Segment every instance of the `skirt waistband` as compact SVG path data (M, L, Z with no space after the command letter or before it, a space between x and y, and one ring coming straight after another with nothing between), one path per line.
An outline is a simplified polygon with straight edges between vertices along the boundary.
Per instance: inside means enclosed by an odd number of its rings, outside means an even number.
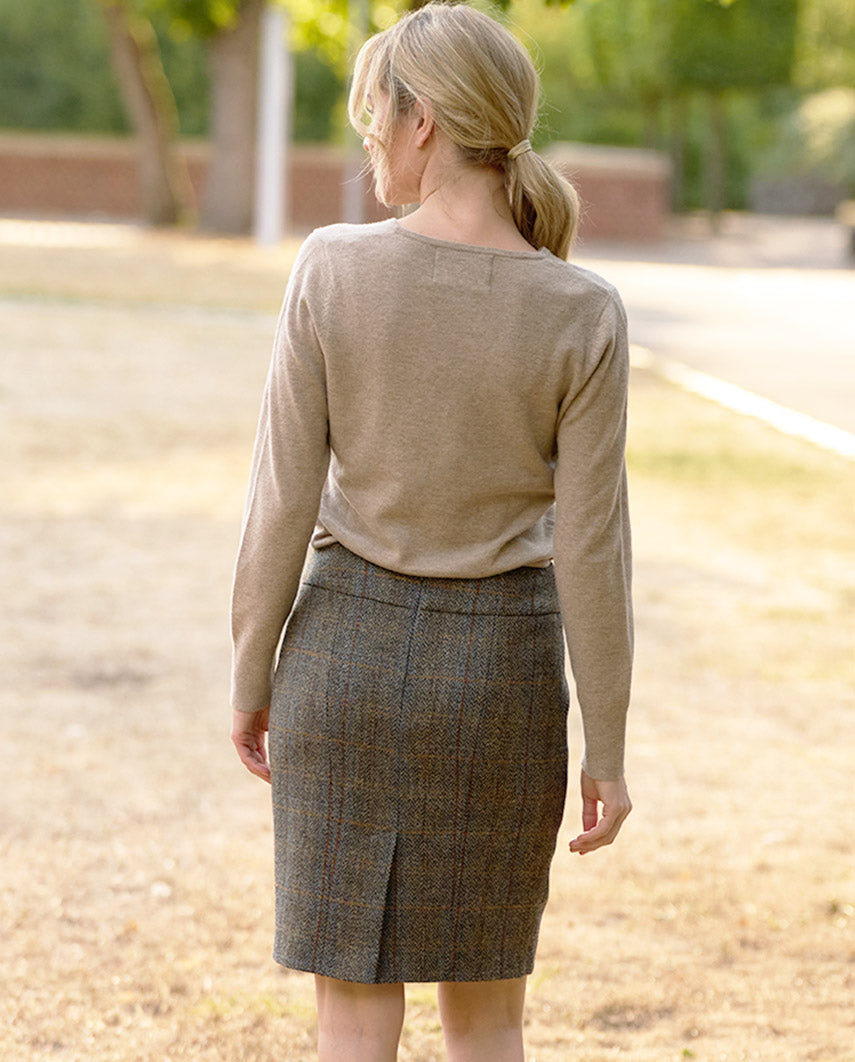
M525 615L558 614L560 610L552 565L545 568L522 567L506 572L479 578L443 578L407 575L378 566L353 553L339 543L335 543L312 551L302 580L304 584L405 608L472 615Z

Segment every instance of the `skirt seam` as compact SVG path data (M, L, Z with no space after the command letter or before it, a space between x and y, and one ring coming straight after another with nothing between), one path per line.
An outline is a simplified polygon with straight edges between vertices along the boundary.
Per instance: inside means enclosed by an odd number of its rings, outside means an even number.
M441 608L418 602L412 604L391 601L386 598L373 597L369 594L358 594L339 587L334 587L304 579L304 585L333 594L341 594L342 596L370 601L391 607L414 612L419 611L445 615L461 615L469 617L474 614L470 610ZM560 608L541 611L522 611L516 612L480 610L473 615L480 617L510 617L551 616L560 615Z

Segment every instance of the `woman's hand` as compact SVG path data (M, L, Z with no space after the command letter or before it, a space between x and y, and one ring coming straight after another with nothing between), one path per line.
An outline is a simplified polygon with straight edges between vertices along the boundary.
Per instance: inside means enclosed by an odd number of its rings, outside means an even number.
M581 777L581 789L583 805L582 814L583 833L570 842L570 851L585 854L614 841L624 820L631 810L632 806L624 779L610 781L592 779L582 770ZM598 813L598 805L602 803L602 817Z
M234 710L231 734L231 739L237 750L240 759L250 772L269 783L270 779L270 770L268 762L266 737L268 729L269 707L253 713Z

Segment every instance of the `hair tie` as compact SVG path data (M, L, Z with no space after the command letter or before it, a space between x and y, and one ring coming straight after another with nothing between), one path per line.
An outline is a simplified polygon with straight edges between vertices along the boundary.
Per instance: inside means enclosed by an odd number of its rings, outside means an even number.
M529 139L524 139L508 150L508 158L511 160L515 159L525 153L532 151L532 146Z

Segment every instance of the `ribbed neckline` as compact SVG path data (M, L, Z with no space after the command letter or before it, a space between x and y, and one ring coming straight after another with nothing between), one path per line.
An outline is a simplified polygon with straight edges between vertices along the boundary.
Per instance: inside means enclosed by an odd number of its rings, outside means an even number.
M544 247L538 250L525 251L490 247L442 239L409 230L400 225L396 218L389 218L388 223L390 228L405 237L430 245L458 250L523 259L536 260L544 258L550 254L548 248Z

